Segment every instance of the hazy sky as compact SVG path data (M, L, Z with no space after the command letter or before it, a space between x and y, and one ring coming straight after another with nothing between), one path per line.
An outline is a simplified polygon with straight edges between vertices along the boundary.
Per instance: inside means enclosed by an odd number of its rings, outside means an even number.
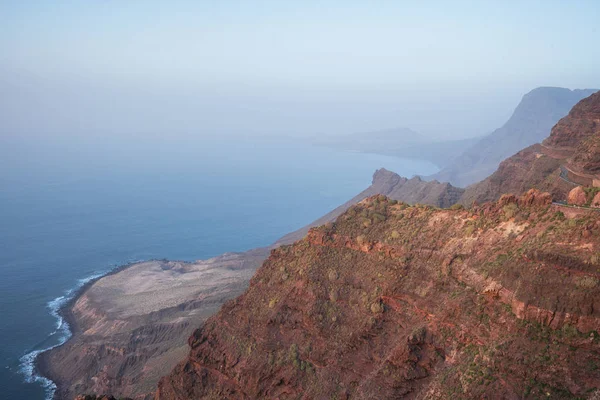
M47 132L75 135L87 132L162 134L168 131L201 134L232 132L288 133L292 134L339 133L404 126L438 136L467 136L486 133L503 124L522 95L537 86L600 87L600 1L582 1L280 1L38 0L0 0L0 133L4 135Z

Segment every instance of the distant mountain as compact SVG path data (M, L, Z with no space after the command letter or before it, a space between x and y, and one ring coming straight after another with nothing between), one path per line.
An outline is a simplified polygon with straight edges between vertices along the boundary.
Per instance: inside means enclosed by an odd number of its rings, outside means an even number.
M550 192L555 200L565 200L569 190L578 185L591 186L600 186L600 91L576 104L569 113L555 125L549 137L540 144L533 145L506 159L493 174L481 182L469 186L459 202L469 206L473 201L481 202L492 201L505 193L520 193L531 188L536 188Z
M467 148L477 142L481 138L470 138L455 140L438 140L426 137L408 128L393 129L369 132L364 132L346 135L326 136L315 139L313 143L317 145L352 151L379 154L398 157L418 159L428 161L442 168L446 166Z
M516 150L506 160L502 161L495 172L485 179L464 189L447 182L426 181L416 177L409 180L383 168L375 172L371 186L349 201L313 223L290 235L288 242L303 236L310 227L317 226L333 220L351 206L372 195L383 194L392 199L413 204L419 203L442 207L448 207L456 203L470 205L475 201L480 203L497 200L504 193L520 194L534 188L550 192L555 200L565 200L568 192L577 185L592 185L595 178L600 186L600 93L593 90L572 90L557 88L539 88L526 95L507 124L479 143L479 147L490 146L491 153L494 139L505 144L502 152L513 147L512 142L503 140L498 136L502 132L506 132L505 138L513 138L515 142L528 141L536 136L530 134L516 135L525 126L538 127L555 118L560 108L583 94L590 96L573 106L568 115L557 123L549 137L541 144L530 144ZM526 117L527 111L538 116ZM539 141L548 137L546 133Z
M463 151L479 141L481 139L479 138L470 138L454 140L435 141L418 144L403 146L399 146L389 149L383 149L376 153L380 154L404 158L410 158L428 161L442 169L451 164Z
M531 91L525 95L506 124L492 133L486 136L471 146L440 172L430 177L442 181L446 181L458 186L463 187L481 180L492 174L502 161L520 150L540 142L547 137L551 129L578 101L593 94L597 89L574 90L552 87L541 87Z
M317 137L313 142L317 145L340 148L353 151L370 152L376 152L387 148L387 146L406 145L412 145L426 143L427 139L420 134L409 128L403 127L401 128L391 129L367 132L362 132L345 135L331 135Z

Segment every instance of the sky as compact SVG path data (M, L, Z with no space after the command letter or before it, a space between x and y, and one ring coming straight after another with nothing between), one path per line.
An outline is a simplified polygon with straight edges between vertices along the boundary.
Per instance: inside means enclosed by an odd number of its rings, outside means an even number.
M445 138L485 135L505 122L523 94L541 85L580 88L600 87L600 23L600 1L552 1L352 1L270 1L38 0L0 0L0 136L37 137L41 136L128 135L132 136L249 134L272 135L340 134L407 126L424 134Z

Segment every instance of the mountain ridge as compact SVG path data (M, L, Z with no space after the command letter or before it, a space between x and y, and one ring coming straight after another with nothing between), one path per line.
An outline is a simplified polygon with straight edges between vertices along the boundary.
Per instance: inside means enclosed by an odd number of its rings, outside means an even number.
M450 182L463 187L472 184L481 180L492 174L502 161L520 150L540 142L546 138L555 124L563 117L581 100L595 93L598 89L576 89L572 90L558 87L539 87L525 94L509 119L504 125L480 140L462 153L448 166L427 178Z
M580 166L580 173L598 171L596 142L600 128L600 92L580 101L553 129L544 146L560 145L559 151L542 153L542 144L531 145L501 163L497 171L485 180L462 191L457 202L470 202L470 208L439 209L424 205L410 206L382 195L371 196L350 207L333 222L310 230L301 241L274 249L252 279L248 291L228 303L191 336L189 357L160 381L156 394L157 400L224 397L237 399L334 397L339 398L466 398L581 397L588 394L600 396L600 368L587 368L600 358L600 310L595 299L600 298L600 220L596 210L570 208L552 203L554 197L566 197L566 184L573 186L562 174L563 165ZM372 186L398 197L408 181L420 186L441 183L403 178L387 170L377 170ZM521 197L508 193L521 188L529 189ZM552 193L542 192L530 187L547 187ZM581 161L581 149L587 152Z

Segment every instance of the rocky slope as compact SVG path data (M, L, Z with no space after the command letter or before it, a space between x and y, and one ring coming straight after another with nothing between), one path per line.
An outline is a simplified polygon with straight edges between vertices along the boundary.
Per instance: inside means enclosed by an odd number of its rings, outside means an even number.
M349 209L333 223L311 230L303 240L274 250L254 276L246 293L228 303L189 339L190 355L159 383L156 399L349 398L363 399L382 398L554 398L589 397L600 385L600 304L600 215L593 211L577 210L551 205L550 195L532 191L521 197L503 196L499 201L467 210L438 210L425 206L411 207L376 195Z
M496 199L504 193L519 193L530 188L537 188L551 192L555 200L565 200L569 191L578 185L592 186L600 174L600 91L581 101L563 118L554 126L549 137L539 144L528 147L502 162L497 171L481 182L468 187L460 200L461 204L470 205L473 201L482 202Z
M223 302L240 294L246 289L249 279L268 254L268 249L258 249L250 252L237 254L226 254L213 259L192 263L153 261L132 265L116 273L102 278L91 285L64 311L74 335L66 344L40 355L36 363L40 372L54 381L58 387L56 398L69 400L82 393L108 393L120 397L125 396L138 399L152 398L159 378L167 373L189 352L185 342L194 329L219 310Z
M600 185L600 93L596 93L577 104L566 118L562 119L553 129L551 134L542 144L545 152L551 155L556 155L561 158L566 158L564 165L568 172L571 180L579 181L581 184L594 185L593 179L599 180L595 187ZM591 183L585 179L592 179Z
M492 174L503 160L521 150L545 139L554 125L578 102L594 93L597 89L571 90L562 88L542 87L533 90L525 95L506 124L492 133L484 137L465 151L450 164L432 177L440 181L446 181L459 186L466 186L482 180Z
M501 163L498 169L489 177L480 182L468 187L459 202L468 207L474 202L481 203L498 199L503 193L520 193L530 188L538 188L552 193L553 197L558 200L566 199L566 195L575 185L561 178L561 170L562 160L545 155L540 144L536 144L519 152Z

